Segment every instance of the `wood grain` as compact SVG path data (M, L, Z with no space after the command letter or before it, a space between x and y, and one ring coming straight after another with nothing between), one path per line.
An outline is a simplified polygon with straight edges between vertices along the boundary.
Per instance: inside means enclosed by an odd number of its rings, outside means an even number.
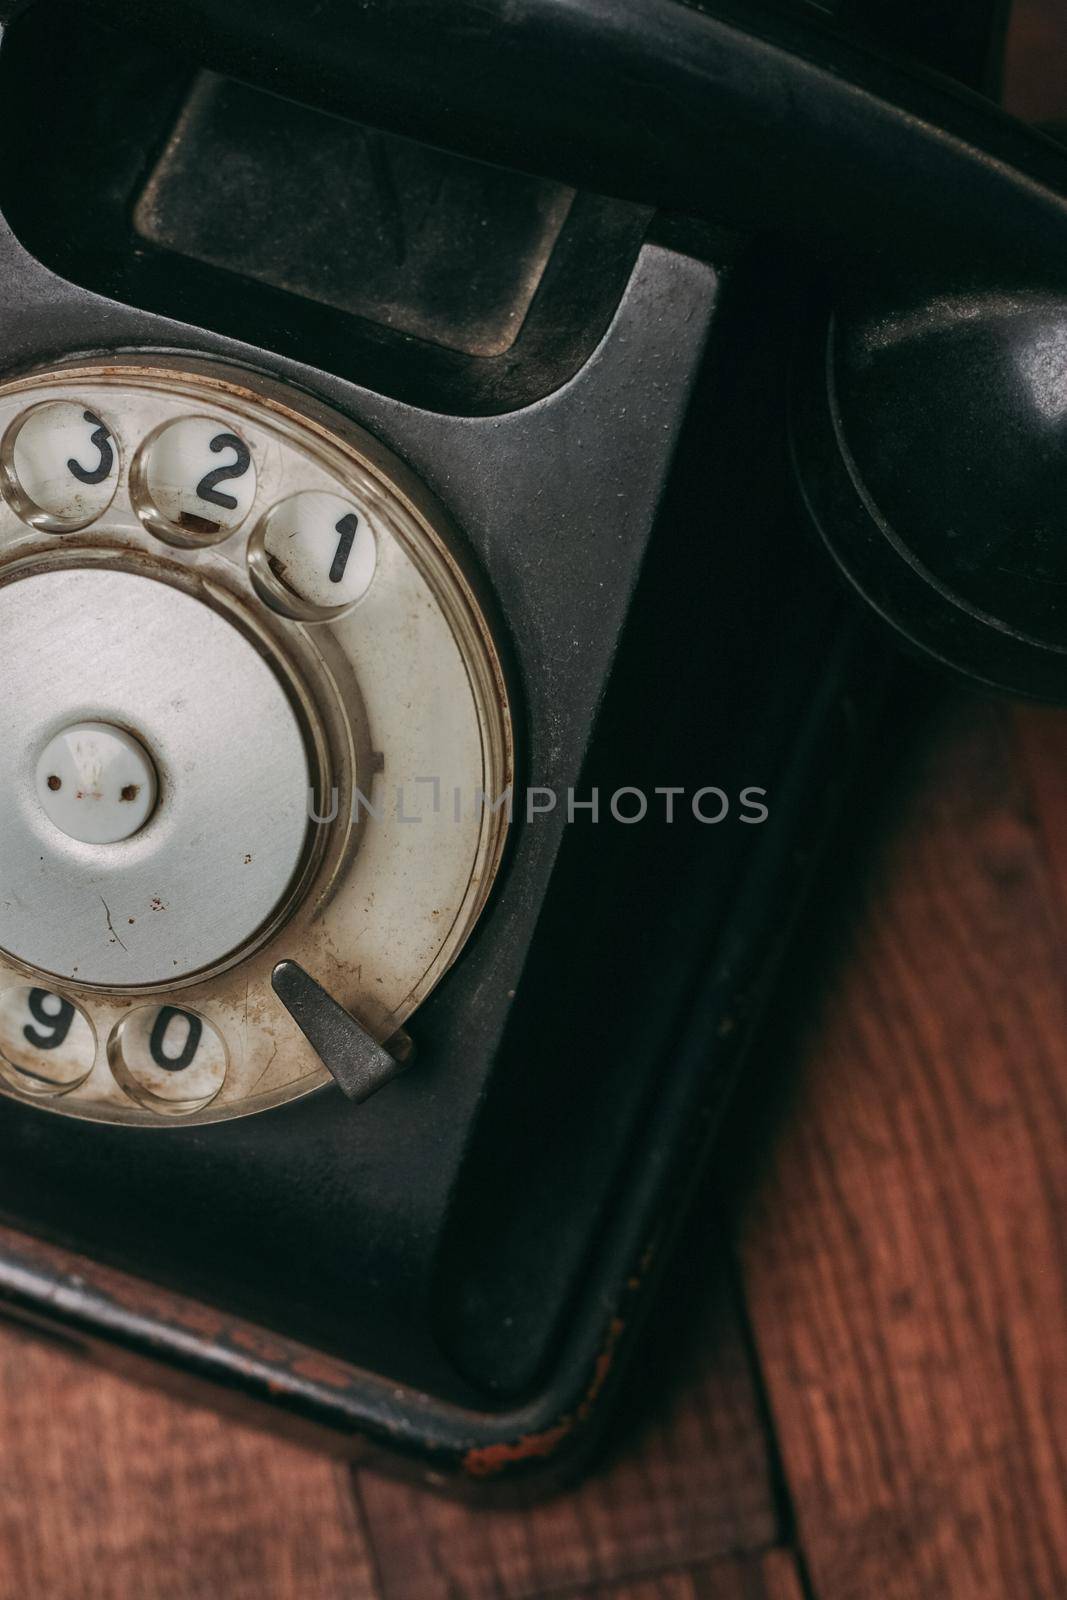
M794 1049L780 1041L784 1070L764 1088L778 1102L778 1128L741 1208L740 1247L749 1308L800 1538L818 1600L1057 1600L1067 1592L1067 1028L1067 951L1056 905L1064 887L1047 870L1042 837L1020 769L1008 710L959 698L928 729L922 758L854 905L842 912L835 960ZM1043 736L1067 748L1067 716L1047 721Z
M345 1467L212 1414L129 1384L35 1338L5 1328L0 1334L0 1600L373 1600L378 1591Z
M509 1600L572 1591L732 1552L761 1550L778 1538L778 1526L764 1426L717 1217L699 1208L691 1221L676 1273L664 1288L655 1322L629 1384L630 1407L624 1405L618 1441L598 1471L576 1490L528 1510L482 1512L361 1470L357 1476L358 1492L372 1539L385 1600Z
M788 1551L774 1550L762 1555L725 1560L682 1571L670 1572L636 1582L585 1592L589 1600L803 1600L803 1592L795 1560Z

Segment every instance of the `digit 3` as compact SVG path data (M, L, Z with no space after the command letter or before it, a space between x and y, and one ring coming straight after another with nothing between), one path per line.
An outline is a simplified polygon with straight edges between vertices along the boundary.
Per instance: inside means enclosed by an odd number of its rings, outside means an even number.
M98 464L92 468L84 468L73 456L67 461L67 468L80 483L87 485L96 485L105 481L110 477L115 461L115 452L107 426L92 411L86 410L83 419L94 428L89 443L96 447L99 453Z

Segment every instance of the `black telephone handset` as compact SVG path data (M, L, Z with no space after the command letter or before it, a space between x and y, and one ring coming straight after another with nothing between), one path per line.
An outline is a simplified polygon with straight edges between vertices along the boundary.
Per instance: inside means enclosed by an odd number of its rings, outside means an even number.
M211 63L262 86L421 140L627 199L754 229L790 232L832 263L827 322L809 344L796 428L796 469L809 511L843 572L864 598L919 648L969 675L1021 694L1066 698L1063 541L1058 537L1064 352L1063 269L1067 239L1067 152L962 86L849 37L811 7L665 0L559 6L549 1L404 5L331 0L308 27L288 0L257 6L253 23L228 1L89 0L93 8L176 47L193 21ZM972 74L999 41L1006 7L982 0L940 8L934 39ZM892 7L892 35L930 50L929 7ZM843 17L886 26L878 5L851 5Z
M1067 233L1067 154L959 86L884 55L804 9L625 0L286 4L278 0L38 0L7 8L0 54L0 657L6 694L0 717L0 1207L20 1228L0 1239L0 1299L7 1308L151 1355L327 1429L477 1480L566 1466L595 1432L649 1287L648 1248L682 1206L866 728L876 725L891 657L844 599L807 516L856 590L919 648L974 676L1019 691L1067 697L1057 514L1067 361L1059 278ZM955 7L968 72L994 33L996 7Z

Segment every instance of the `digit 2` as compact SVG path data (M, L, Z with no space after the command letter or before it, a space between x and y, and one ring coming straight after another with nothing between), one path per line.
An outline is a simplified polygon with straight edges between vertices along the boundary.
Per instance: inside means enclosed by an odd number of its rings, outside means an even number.
M42 989L35 988L30 991L28 1004L31 1015L41 1028L26 1025L23 1030L24 1038L35 1048L46 1051L59 1048L67 1038L75 1015L74 1005L62 998ZM59 1012L49 1013L43 1008L46 1000L60 1000Z
M172 1007L162 1007L157 1014L150 1037L149 1048L152 1061L162 1069L171 1072L180 1072L188 1068L194 1061L201 1041L203 1029L200 1019L194 1015ZM166 1036L171 1025L176 1019L187 1023L187 1032L183 1048L177 1056L168 1055L165 1048Z
M89 469L82 467L74 457L70 458L67 463L68 469L77 480L86 485L98 484L108 479L114 464L114 451L107 426L92 411L84 411L84 420L94 428L90 441L99 451L99 460L96 467Z
M230 510L237 510L238 502L236 497L228 493L219 491L215 486L221 482L242 477L248 470L251 464L251 454L243 440L234 433L224 432L217 435L211 440L209 448L214 454L230 448L234 453L236 459L230 464L213 469L204 476L196 487L196 494L203 501Z

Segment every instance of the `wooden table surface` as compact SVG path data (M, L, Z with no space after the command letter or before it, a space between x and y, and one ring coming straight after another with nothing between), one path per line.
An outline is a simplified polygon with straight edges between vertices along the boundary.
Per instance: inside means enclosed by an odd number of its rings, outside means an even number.
M835 875L850 886L827 894L757 1050L600 1471L577 1490L528 1512L477 1511L342 1465L102 1373L61 1349L17 1332L0 1331L0 1600L514 1600L585 1594L680 1600L1061 1600L1067 1593L1067 843L1067 713L1014 709L940 689L923 728L886 749L882 772Z

